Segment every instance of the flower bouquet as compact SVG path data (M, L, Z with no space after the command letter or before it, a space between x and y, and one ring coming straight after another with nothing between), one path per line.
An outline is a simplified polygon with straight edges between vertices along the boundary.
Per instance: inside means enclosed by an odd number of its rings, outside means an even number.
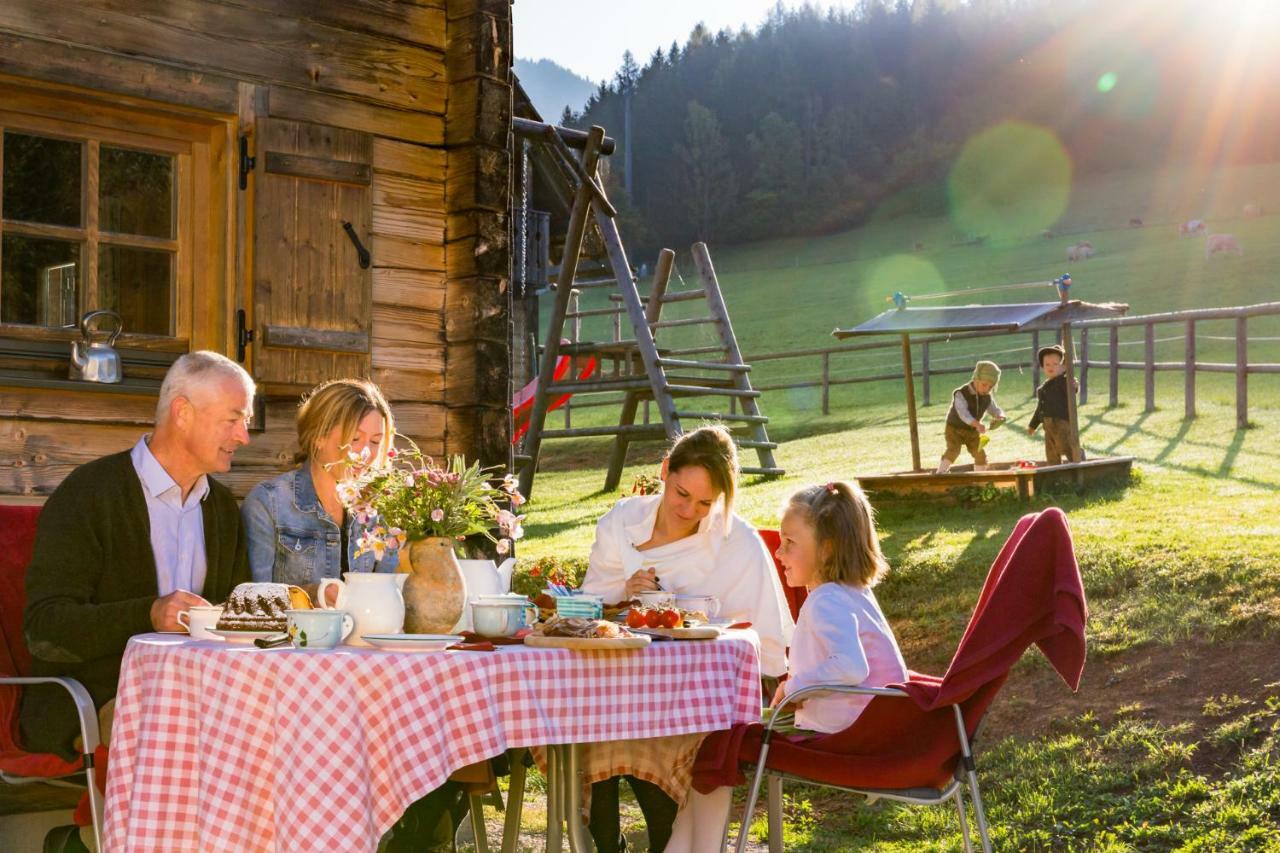
M494 543L498 554L508 554L514 541L523 537L522 516L512 512L524 502L510 473L495 484L494 469L486 469L455 454L443 468L413 445L407 450L390 449L385 465L362 465L366 459L353 459L352 474L338 483L338 495L365 530L357 542L359 553L373 552L380 559L388 550L400 550L400 571L411 573L405 584L406 630L412 633L448 633L458 624L466 603L465 586L455 551L458 542L471 534L481 534Z

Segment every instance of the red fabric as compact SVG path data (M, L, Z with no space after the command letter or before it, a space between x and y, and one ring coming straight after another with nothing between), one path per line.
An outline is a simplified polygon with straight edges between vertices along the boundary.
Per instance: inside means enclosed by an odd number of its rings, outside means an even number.
M776 553L781 543L779 530L761 529L758 533L774 562L793 620L797 619L801 608L807 596L807 590L802 587L792 587L788 585L783 567L776 557Z
M0 676L27 676L31 670L31 657L26 647L22 627L26 601L25 572L31 557L40 506L8 506L0 506L0 640ZM70 763L53 754L25 752L18 744L18 717L22 687L4 684L0 689L0 770L13 775L46 778L68 775L82 769L80 759Z
M1029 645L1036 643L1069 687L1076 690L1084 666L1087 607L1065 515L1057 507L1021 518L989 572L976 608L946 674L941 678L913 673L901 687L911 698L874 697L850 728L829 735L773 737L767 762L769 768L821 782L855 788L943 787L952 776L960 753L951 704L960 704L970 737L1016 662ZM757 723L714 734L705 741L695 764L694 786L703 792L744 781L739 762L753 762L759 755L762 727Z
M535 378L513 396L512 411L515 423L512 440L513 444L517 443L529 429L529 419L532 409L539 380ZM569 370L570 364L576 360L572 357L564 355L558 357L553 373L553 382L561 382ZM598 363L595 356L589 356L578 374L577 381L587 380L594 373ZM551 401L548 406L548 412L562 407L572 395L565 393ZM571 343L562 339L561 344Z

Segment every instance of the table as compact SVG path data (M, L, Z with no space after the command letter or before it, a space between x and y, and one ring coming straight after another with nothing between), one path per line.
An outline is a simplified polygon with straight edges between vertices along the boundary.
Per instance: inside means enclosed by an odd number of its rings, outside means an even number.
M758 657L753 631L700 642L656 642L639 651L587 652L507 646L492 652L397 653L350 647L326 651L268 649L152 634L132 638L124 655L110 747L106 801L105 848L112 851L189 850L374 851L380 838L409 804L442 784L454 770L517 747L552 746L548 839L559 849L559 818L568 816L571 846L582 850L574 744L621 738L655 737L721 729L758 719L760 704Z

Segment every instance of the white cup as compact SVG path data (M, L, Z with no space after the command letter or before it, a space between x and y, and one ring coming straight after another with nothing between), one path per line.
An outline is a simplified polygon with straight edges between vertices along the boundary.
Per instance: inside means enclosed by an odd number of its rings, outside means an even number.
M672 591L658 590L640 591L637 596L641 606L647 608L658 608L669 607L674 604L676 597Z
M215 628L222 615L223 607L218 605L216 606L196 606L184 611L179 612L176 618L187 630L192 639L201 640L223 640L217 635L209 633L209 630Z

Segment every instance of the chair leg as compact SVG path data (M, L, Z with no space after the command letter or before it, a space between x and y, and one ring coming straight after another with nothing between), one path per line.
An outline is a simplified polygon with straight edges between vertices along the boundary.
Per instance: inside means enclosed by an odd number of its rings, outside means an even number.
M759 792L767 761L769 746L767 741L762 744L757 761L756 769L741 822L736 847L736 853L744 853L749 832L750 822L758 800Z
M971 838L968 826L964 801L961 788L957 787L953 796L959 819L959 824L965 853L972 853L972 849Z
M502 853L515 853L518 849L518 838L521 821L527 769L524 763L524 749L514 749L509 752L510 774L503 836Z
M485 800L485 795L471 794L468 798L471 821L476 853L489 853L486 830L483 814L483 808Z
M970 769L967 773L973 805L981 843L984 853L992 853L992 847L989 836L989 829L975 771Z
M782 790L782 777L771 775L767 778L768 790L768 832L770 853L783 853L783 820L782 807L783 803Z
M104 795L98 790L95 779L95 772L91 762L86 762L86 772L88 788L88 794L91 810L91 823L97 850L103 850L104 826ZM93 754L89 753L87 757Z

